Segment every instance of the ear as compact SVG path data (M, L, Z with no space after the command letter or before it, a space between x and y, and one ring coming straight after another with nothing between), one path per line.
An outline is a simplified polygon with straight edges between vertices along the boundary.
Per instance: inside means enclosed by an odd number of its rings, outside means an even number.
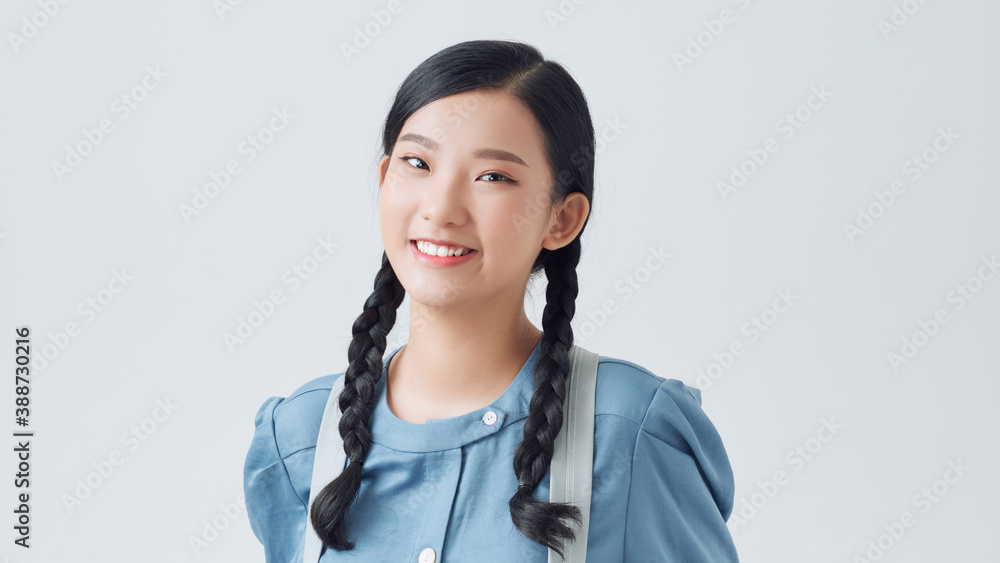
M550 220L548 233L543 240L543 248L554 250L561 248L573 241L582 229L589 213L590 203L586 196L579 192L574 192L567 195L561 203L554 208Z
M381 187L385 179L389 162L389 156L383 156L378 164L377 171L379 187Z

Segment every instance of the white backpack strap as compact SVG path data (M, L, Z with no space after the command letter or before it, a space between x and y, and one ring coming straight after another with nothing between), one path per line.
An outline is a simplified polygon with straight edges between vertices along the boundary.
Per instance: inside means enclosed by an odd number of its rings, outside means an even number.
M318 563L322 550L322 542L312 525L309 513L316 497L322 489L343 471L347 458L339 431L339 424L342 414L339 407L339 395L344 385L344 375L341 375L335 382L331 390L323 415L317 440L305 526L304 554L303 563Z
M594 428L597 374L599 355L574 345L570 353L572 369L564 411L563 423L554 445L554 452L550 467L550 502L573 502L582 512L582 522L576 534L574 542L566 545L564 560L552 549L548 550L548 563L584 563L586 559L592 484Z

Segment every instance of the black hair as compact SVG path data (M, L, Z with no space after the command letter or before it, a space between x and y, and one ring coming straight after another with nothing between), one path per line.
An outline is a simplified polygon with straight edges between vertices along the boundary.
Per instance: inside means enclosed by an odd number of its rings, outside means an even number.
M580 192L593 201L595 134L588 106L581 88L560 64L545 59L535 47L519 42L495 40L472 40L446 47L419 64L399 86L382 131L383 155L390 156L404 123L416 111L441 97L482 89L506 92L528 106L543 132L545 152L553 175L550 204L559 204L569 193ZM566 543L576 537L568 521L582 523L581 509L568 503L554 503L535 499L530 492L547 473L553 454L555 439L562 425L570 365L569 353L575 341L571 325L578 291L577 268L581 252L582 228L572 242L556 250L541 249L529 273L536 277L543 269L547 278L546 303L542 318L543 335L534 376L535 389L524 426L524 437L513 455L513 469L520 485L508 503L513 524L524 536L562 554ZM347 538L347 515L359 492L363 465L373 440L368 426L376 398L376 384L381 376L387 336L395 323L397 310L406 294L384 251L381 266L374 280L374 289L353 326L344 386L338 398L342 416L339 429L349 463L342 473L319 492L310 510L311 523L324 544L338 550L351 550L355 544Z

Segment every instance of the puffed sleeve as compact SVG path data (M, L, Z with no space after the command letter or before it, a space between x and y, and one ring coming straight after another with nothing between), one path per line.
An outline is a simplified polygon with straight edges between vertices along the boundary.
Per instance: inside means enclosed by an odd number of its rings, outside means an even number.
M283 401L282 397L271 397L261 406L255 417L255 432L246 459L244 469L244 489L246 508L252 530L264 547L266 563L288 563L301 561L307 512L306 507L293 488L284 462L278 450L274 430L274 409Z
M696 563L738 562L738 557L732 537L726 525L733 508L735 487L732 469L719 434L701 407L700 391L674 379L667 379L660 384L647 410L636 439L626 520L625 561L654 561Z

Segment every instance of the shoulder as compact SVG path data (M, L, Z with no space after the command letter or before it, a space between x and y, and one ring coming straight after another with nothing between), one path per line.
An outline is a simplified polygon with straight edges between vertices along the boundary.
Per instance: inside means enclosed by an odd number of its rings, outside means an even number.
M334 383L343 373L338 373L315 378L301 385L286 397L271 397L259 408L255 418L255 427L270 427L279 457L283 459L301 450L315 446L324 411Z
M301 385L287 397L273 396L264 401L256 413L254 434L246 456L243 474L246 508L252 531L264 546L266 561L289 561L301 559L302 536L307 517L307 507L315 446L323 413L334 382L341 373L316 378Z
M689 407L693 404L700 408L701 402L700 390L685 384L679 380L660 376L640 364L614 357L599 355L595 409L595 415L612 415L627 419L639 426L646 426L649 422L647 418L651 407L659 407L673 405Z
M724 512L731 509L733 486L732 471L722 438L711 420L702 407L701 391L676 379L662 377L635 363L615 358L601 356L599 362L595 414L621 417L630 421L635 432L636 448L645 443L646 453L656 450L676 452L691 459L703 474Z
M734 485L733 472L720 434L702 407L701 391L676 379L662 377L635 363L615 358L601 356L598 369L596 415L616 415L633 421L636 434L634 462L639 469L637 477L634 469L630 494L635 498L662 498L670 482L690 484L690 490L698 489L707 494L704 498L687 499L691 505L703 506L713 514L721 514L723 523L729 516L733 507Z

